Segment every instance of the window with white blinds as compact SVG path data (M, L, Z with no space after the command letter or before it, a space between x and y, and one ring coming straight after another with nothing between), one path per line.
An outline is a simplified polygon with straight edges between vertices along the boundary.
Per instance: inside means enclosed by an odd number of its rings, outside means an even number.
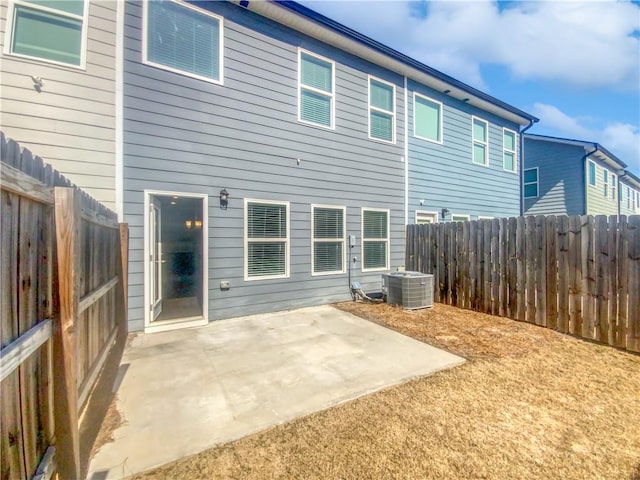
M346 229L345 224L346 217L345 213L346 207L320 206L312 205L312 275L344 273L345 269L345 233Z
M246 199L245 204L245 280L250 280L274 278L285 278L289 276L289 202L281 202L253 200Z
M172 0L145 1L145 35L144 62L174 72L217 83L222 83L223 59L223 18L212 13L192 5Z
M395 143L395 86L386 82L370 77L369 80L369 134L370 138L392 143Z
M362 271L385 270L389 270L389 210L362 208Z
M10 53L31 58L62 64L83 67L84 65L87 21L86 23L87 6L85 0L23 0L11 4L7 23L11 36L8 43Z
M334 63L321 57L299 50L299 120L304 122L326 127L333 128L334 122Z

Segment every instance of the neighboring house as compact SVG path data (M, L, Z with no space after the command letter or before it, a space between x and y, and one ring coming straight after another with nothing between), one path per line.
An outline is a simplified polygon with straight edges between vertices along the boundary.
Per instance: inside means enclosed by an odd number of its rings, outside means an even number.
M124 41L124 219L130 226L129 329L151 331L205 323L210 320L349 299L349 279L359 282L365 290L379 290L381 274L404 264L404 225L413 219L421 199L426 211L447 208L454 215L517 215L519 211L519 129L537 119L380 44L294 2L208 2L200 4L168 1L126 4Z
M408 149L409 165L408 180L409 188L408 201L409 223L427 223L447 221L460 221L517 216L521 214L520 128L535 123L537 119L524 112L496 101L488 105L466 100L470 95L462 99L452 97L448 88L437 89L409 80L409 134ZM479 92L472 92L480 98L487 97Z
M620 210L620 215L625 215L640 214L640 178L629 171L625 171L619 178L620 188L619 192Z
M624 169L628 166L601 145L593 142L530 134L525 134L524 175L523 181L524 195L524 210L526 215L549 214L580 215L615 215L636 213L638 205L636 201L635 208L630 201L627 209L627 198L632 199L631 191L637 191L637 177ZM622 177L627 180L622 184Z
M120 2L107 0L59 1L10 0L0 3L0 41L2 45L0 87L2 94L0 105L0 120L5 134L44 159L80 187L111 208L115 208L116 174L116 24Z

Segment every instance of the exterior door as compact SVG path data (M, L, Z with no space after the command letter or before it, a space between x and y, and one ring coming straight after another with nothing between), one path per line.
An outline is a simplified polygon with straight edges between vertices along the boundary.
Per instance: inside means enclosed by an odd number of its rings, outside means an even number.
M152 197L150 202L149 219L149 241L150 253L149 257L150 285L150 299L151 321L156 321L162 310L162 270L163 264L161 234L161 206L159 202L156 198Z

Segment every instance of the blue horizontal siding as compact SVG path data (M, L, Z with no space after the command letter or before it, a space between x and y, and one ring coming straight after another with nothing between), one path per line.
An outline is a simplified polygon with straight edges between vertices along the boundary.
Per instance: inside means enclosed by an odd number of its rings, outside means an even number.
M585 214L585 183L584 148L579 146L538 140L527 138L525 142L525 152L524 159L525 169L538 167L539 181L538 198L525 198L525 214L532 215L544 214L542 215L580 215Z
M519 173L503 171L503 126L518 133L517 125L454 99L444 94L409 80L409 221L413 223L416 210L439 211L444 208L455 214L469 214L473 220L479 216L506 217L519 215L520 207ZM443 103L443 143L439 144L418 138L413 135L413 92L421 94ZM489 122L489 162L488 167L472 163L472 115Z

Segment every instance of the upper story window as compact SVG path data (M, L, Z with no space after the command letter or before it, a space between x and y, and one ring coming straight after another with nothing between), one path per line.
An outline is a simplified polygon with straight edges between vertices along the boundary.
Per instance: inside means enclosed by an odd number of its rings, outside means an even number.
M517 168L516 163L516 140L517 136L516 132L505 128L503 131L503 170L511 172L516 172Z
M82 0L20 0L16 0L10 6L7 21L7 38L5 42L5 53L42 60L54 63L84 68L85 64L87 18L88 8L88 1Z
M452 214L451 217L451 221L454 222L465 222L470 220L470 215L468 214Z
M144 1L144 22L143 59L145 63L173 72L216 83L223 83L223 19L219 16L190 4L169 0L162 1Z
M320 206L312 205L312 230L313 234L312 243L312 274L316 275L327 274L344 273L345 269L345 235L346 229L345 225L346 217L345 213L346 207Z
M590 160L588 162L588 182L590 186L596 187L597 185L597 181L596 166L595 162L594 162Z
M488 165L488 122L484 120L474 117L472 117L472 129L473 145L472 162L481 165Z
M369 138L376 139L391 143L395 143L395 86L389 83L370 77L369 78Z
M609 171L605 169L603 169L603 187L604 185L603 191L604 197L608 197L609 191Z
M362 271L389 270L389 210L383 209L372 209L362 208Z
M443 143L443 104L420 94L414 92L414 136L421 139L438 143Z
M335 65L332 61L299 49L299 121L329 128L334 128L335 105L334 101Z
M289 202L255 200L245 199L245 280L251 280L277 278L287 278L289 274Z
M628 186L624 187L626 188L627 206L628 209L631 209L631 199L632 195L631 194L632 192Z
M616 193L617 183L617 178L616 174L611 173L611 198L615 200L617 199Z
M533 168L527 169L524 170L524 198L533 198L538 197L539 191L539 181L538 174L539 176L538 166Z

